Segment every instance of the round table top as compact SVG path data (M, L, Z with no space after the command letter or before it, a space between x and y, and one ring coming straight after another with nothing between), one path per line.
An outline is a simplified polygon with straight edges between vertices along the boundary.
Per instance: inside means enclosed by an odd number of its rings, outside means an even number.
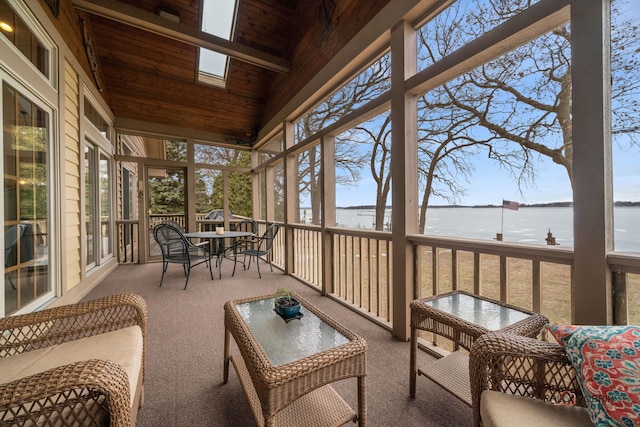
M216 231L203 231L199 232L193 232L185 233L184 236L190 238L201 238L205 239L222 238L230 238L247 237L255 235L251 232L237 231L226 231L222 234L217 234Z

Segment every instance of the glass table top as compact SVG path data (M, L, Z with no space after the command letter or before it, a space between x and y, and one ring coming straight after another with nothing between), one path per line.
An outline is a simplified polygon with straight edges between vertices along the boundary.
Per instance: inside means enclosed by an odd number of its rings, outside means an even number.
M489 301L464 294L453 294L430 300L424 301L424 304L453 315L463 320L480 326L492 331L497 331L524 319L530 316L530 314Z
M266 299L237 304L236 308L269 359L273 366L280 366L311 355L336 347L349 342L348 338L341 334L303 306L299 312L304 316L300 319L291 320L287 324L274 310L274 298Z

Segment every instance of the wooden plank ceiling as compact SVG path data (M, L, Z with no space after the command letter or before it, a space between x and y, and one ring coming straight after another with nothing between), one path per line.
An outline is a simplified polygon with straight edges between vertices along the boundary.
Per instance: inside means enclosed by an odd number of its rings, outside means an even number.
M250 144L255 137L272 84L279 72L237 59L231 59L226 89L196 83L197 46L190 44L83 10L79 13L89 21L92 41L98 60L105 96L117 119L128 119L189 129L219 135L222 141ZM238 22L233 42L287 61L294 47L289 39L292 24L290 20L294 14L297 2L293 0L239 0ZM119 2L156 15L160 8L179 14L180 24L200 29L200 12L202 0L119 0Z

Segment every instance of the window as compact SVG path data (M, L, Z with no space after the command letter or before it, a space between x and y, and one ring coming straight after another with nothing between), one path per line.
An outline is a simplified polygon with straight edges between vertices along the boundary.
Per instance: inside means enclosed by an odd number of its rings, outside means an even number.
M391 231L391 210L387 208L391 201L391 172L390 168L391 154L391 121L390 110L356 125L336 136L335 141L335 165L336 221L339 226L345 228L371 229Z
M85 97L84 102L84 113L86 118L93 124L103 137L108 139L109 137L110 126L107 122L99 112L93 105L88 98Z
M611 17L612 21L611 36L612 82L612 143L614 198L615 251L638 252L638 237L640 229L637 218L640 207L640 176L637 165L640 161L640 131L637 125L640 119L640 71L638 67L640 63L640 6L636 0L614 0L612 4ZM629 275L637 280L638 276Z
M360 107L380 96L390 88L390 66L391 54L387 53L375 61L351 80L326 98L295 123L295 140L296 144L306 139Z
M571 26L567 23L520 45L421 95L418 102L418 136L420 233L490 240L497 240L546 245L549 232L556 236L559 244L565 247L573 246L572 136L571 101ZM425 36L432 41L429 49L444 49L457 41L459 36L434 25L425 26ZM459 17L456 26L465 28L466 33L476 32L480 37L485 31L483 20L492 13L479 8L472 16ZM502 199L517 201L530 206L517 212L502 210ZM510 3L503 3L502 16L514 13ZM454 209L437 209L438 205L459 205ZM474 221L473 230L464 227ZM486 208L476 210L472 206L482 206Z
M85 145L85 166L84 170L85 176L85 215L86 247L86 265L88 269L96 266L104 259L112 254L111 223L111 165L110 158L88 140Z
M48 270L49 260L49 238L48 234L49 216L49 160L50 126L51 114L38 105L7 83L3 83L2 100L3 138L2 142L4 174L4 238L5 250L4 271L5 279L4 302L4 315L12 314L52 291Z
M26 9L15 2L11 2L12 4L5 0L0 0L0 33L9 40L10 43L42 74L49 80L53 81L52 70L55 69L52 63L54 46L53 44L39 27L35 20L31 20Z
M445 9L436 17L428 22L418 30L418 72L440 60L470 42L474 40L538 2L540 0L514 0L497 2L493 0L457 0Z
M202 31L223 38L227 40L231 40L235 23L237 4L236 0L205 0L203 6L202 26L201 27ZM199 58L198 81L212 85L224 87L226 83L229 60L228 56L223 54L206 49L200 47L199 52Z

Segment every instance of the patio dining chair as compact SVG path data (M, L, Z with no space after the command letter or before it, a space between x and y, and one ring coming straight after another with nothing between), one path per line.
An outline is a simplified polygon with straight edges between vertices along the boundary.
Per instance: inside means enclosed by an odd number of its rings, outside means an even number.
M251 260L255 259L259 276L261 279L260 265L259 261L261 257L267 257L271 271L273 271L271 255L273 246L273 242L280 228L280 224L274 223L269 225L261 237L250 239L241 239L237 240L234 246L229 249L233 252L234 260L234 267L232 275L233 277L238 262L243 263L243 268L248 270L251 264ZM238 261L239 256L243 256L243 261ZM248 264L246 259L248 257Z
M253 234L256 234L258 230L257 222L252 219L247 218L241 221L230 226L231 231L238 231L249 232Z
M239 222L230 225L230 230L240 232L248 232L254 235L258 232L258 226L257 222L252 219L248 218ZM248 246L253 246L253 241L245 238L242 244L238 242L239 238L232 238L229 245L224 246L223 250L226 255L229 252L234 252L233 257L234 262L242 262L237 260L235 254L241 247L248 248Z
M213 280L211 265L212 254L208 246L198 246L191 243L180 230L173 226L165 223L161 223L155 227L153 231L154 237L161 250L163 259L163 269L160 284L162 286L164 275L170 263L181 264L183 268L186 278L184 289L186 289L188 284L191 268L203 263L208 266L211 278Z

